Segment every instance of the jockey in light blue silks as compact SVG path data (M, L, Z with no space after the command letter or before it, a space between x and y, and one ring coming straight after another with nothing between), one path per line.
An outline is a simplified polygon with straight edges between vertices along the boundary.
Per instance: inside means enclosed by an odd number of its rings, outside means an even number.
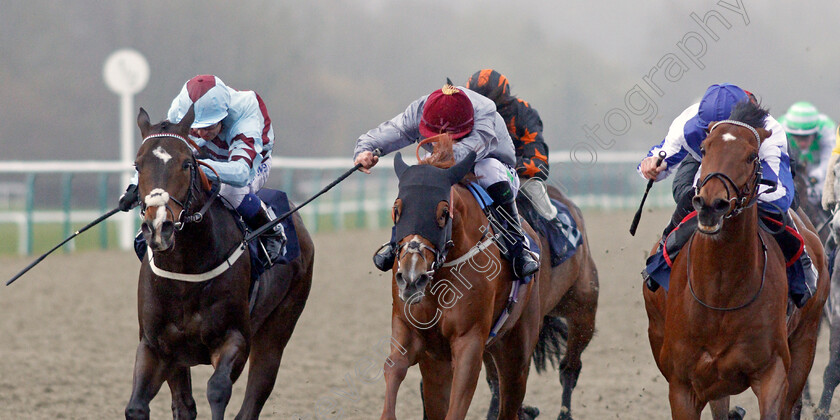
M700 146L708 134L707 130L711 122L727 120L737 102L754 100L753 95L730 83L709 86L700 102L687 108L673 121L666 136L659 145L653 147L637 168L642 177L660 182L678 168L674 186L674 194L677 207L665 231L657 253L649 259L649 263L643 275L647 286L653 290L659 287L654 280L658 272L668 271L658 262L662 259L663 245L665 239L693 209L691 204L702 158ZM790 162L785 131L773 117L767 115L764 127L773 134L762 142L759 149L759 158L762 170L762 179L776 183L776 191L768 192L769 186L763 184L759 190L758 204L760 215L778 219L786 216L794 198L794 184L790 169ZM816 289L817 271L805 249L798 260L789 270L789 288L792 302L801 308ZM790 239L781 235L774 235L785 253L787 243ZM655 165L660 151L665 151L666 157L660 165ZM682 237L682 242L672 245L679 249L687 239L688 235L676 235Z
M256 194L265 184L271 170L271 153L274 142L274 133L266 107L259 95L252 91L239 91L226 86L221 79L213 75L198 75L187 81L172 102L168 114L168 121L178 123L186 114L190 107L194 106L195 119L191 127L190 138L201 148L196 152L201 161L209 164L213 169L201 168L210 180L218 180L221 184L219 193L231 207L239 213L251 229L257 229L275 218L272 209L265 205ZM282 224L277 224L274 230L260 237L270 258L273 262L281 255L285 240ZM138 201L136 173L132 183L120 199L120 209L128 212Z
M538 271L539 265L530 254L523 236L515 203L515 199L519 186L519 180L514 169L516 161L513 143L502 117L497 113L495 104L489 99L468 89L447 84L442 88L411 103L405 111L359 137L355 146L354 159L356 164L362 164L364 172L369 172L379 159L372 152L377 149L386 154L421 140L448 132L457 142L454 146L454 159L461 162L470 151L477 153L474 171L479 178L477 182L487 191L499 211L510 216L500 227L506 230L506 234L500 236L513 242L502 248L507 259L511 260L515 277L524 278ZM393 238L374 255L374 264L382 271L390 270L395 263L397 238ZM427 150L431 151L431 145L423 145Z

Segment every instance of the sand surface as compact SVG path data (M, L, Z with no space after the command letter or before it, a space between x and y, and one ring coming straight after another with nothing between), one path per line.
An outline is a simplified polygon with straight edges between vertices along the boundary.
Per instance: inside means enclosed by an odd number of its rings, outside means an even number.
M12 286L0 288L0 419L121 419L130 394L135 350L137 342L136 281L139 263L132 253L111 251L52 255ZM315 277L310 299L287 348L274 391L263 411L262 419L377 419L382 409L385 382L380 376L369 382L364 372L368 366L381 367L388 349L386 340L390 333L390 278L374 270L369 258L375 247L387 239L388 231L351 232L315 234L316 250ZM583 369L574 395L572 413L576 419L670 419L666 382L654 365L647 339L647 320L642 302L640 273L646 253L670 214L659 211L646 213L635 238L627 233L633 212L585 212L589 238L600 274L601 291L596 324L597 333L583 356ZM525 403L538 406L547 420L555 419L560 409L561 390L556 372L530 376ZM398 417L408 419L421 419L418 367L411 369L398 397ZM193 388L200 418L210 418L205 393L211 367L193 367ZM810 383L816 394L822 389L822 373L827 361L827 332L824 326ZM468 419L483 419L490 395L481 379ZM1 257L0 277L5 281L29 263L31 258ZM152 418L171 418L169 392L166 385L152 403ZM245 379L238 380L226 417L233 419L243 399ZM748 418L758 418L754 395L748 391L732 400L748 409ZM832 414L840 413L840 402L835 402ZM707 408L702 418L712 418Z

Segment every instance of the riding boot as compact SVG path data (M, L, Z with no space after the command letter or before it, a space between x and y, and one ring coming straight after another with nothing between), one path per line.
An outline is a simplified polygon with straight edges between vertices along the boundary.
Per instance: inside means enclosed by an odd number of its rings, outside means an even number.
M266 231L260 235L259 239L264 253L271 263L275 263L285 252L285 246L287 240L282 223L278 223L273 228ZM260 206L258 211L252 217L242 217L248 226L252 231L256 230L277 218L272 209L260 201Z
M507 180L488 186L487 191L493 201L493 206L496 213L500 215L500 220L491 220L493 227L497 230L500 250L505 258L511 261L515 277L522 280L539 270L539 263L533 257L527 246L514 198L513 193Z
M790 295L795 305L800 308L803 307L816 291L818 276L818 271L816 267L813 263L805 247L802 254L794 266L799 265L802 267L795 271L801 270L803 273L796 277L804 280L800 283L791 283L790 288Z
M375 253L373 257L373 262L377 269L384 272L390 271L393 267L396 257L396 244L395 231L396 227L392 227L391 237L390 241L382 245Z
M667 249L669 253L669 257L672 261L694 232L697 225L696 218L690 219L681 226L686 217L691 211L691 199L693 195L693 188L678 188L676 179L674 194L677 205L669 223L663 231L656 252L647 259L645 268L641 274L645 285L650 291L655 291L663 284L667 284L670 274L670 269L664 255L667 240ZM669 240L669 236L679 225L680 229Z

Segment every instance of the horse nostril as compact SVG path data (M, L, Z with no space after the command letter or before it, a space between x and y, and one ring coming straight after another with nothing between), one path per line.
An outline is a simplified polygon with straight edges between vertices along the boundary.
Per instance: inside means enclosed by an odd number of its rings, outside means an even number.
M401 272L397 272L395 276L395 279L398 285L402 285L405 284L402 273Z
M725 200L718 198L713 201L713 208L715 212L724 212L728 210L729 208L729 202Z
M692 205L694 209L699 211L705 204L705 200L699 195L695 195L692 199Z
M421 274L417 279L415 283L415 284L418 288L422 288L430 279L430 276L426 274Z
M168 237L174 233L174 223L171 221L167 220L162 223L161 228L161 236L164 237Z
M146 236L151 235L152 231L152 230L148 222L144 221L141 225L141 231L144 236Z

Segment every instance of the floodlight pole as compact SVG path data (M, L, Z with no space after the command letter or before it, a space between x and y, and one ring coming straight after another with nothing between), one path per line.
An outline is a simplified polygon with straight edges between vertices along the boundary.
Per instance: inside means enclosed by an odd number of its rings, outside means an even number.
M149 79L149 66L142 54L132 49L122 49L114 52L106 60L103 71L104 80L109 89L120 96L120 162L125 166L125 171L121 176L121 188L127 187L134 173L133 166L134 156L136 152L133 135L135 126L132 116L134 112L134 95L144 89ZM135 225L134 212L119 215L119 230L118 235L120 248L127 250L133 248L133 242Z

